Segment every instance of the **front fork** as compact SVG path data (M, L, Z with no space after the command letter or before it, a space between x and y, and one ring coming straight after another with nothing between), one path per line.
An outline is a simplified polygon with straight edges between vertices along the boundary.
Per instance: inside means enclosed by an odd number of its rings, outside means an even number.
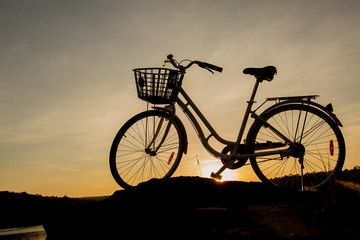
M163 108L154 107L154 109L165 111L170 114L170 118L167 119L164 117L161 118L157 126L154 134L152 139L147 146L144 151L152 156L156 156L157 152L160 148L164 142L168 134L175 115L175 108L174 103L170 105L166 106ZM165 129L162 137L160 142L155 147L155 141L159 135L163 126L163 125L166 120L168 121L167 125Z

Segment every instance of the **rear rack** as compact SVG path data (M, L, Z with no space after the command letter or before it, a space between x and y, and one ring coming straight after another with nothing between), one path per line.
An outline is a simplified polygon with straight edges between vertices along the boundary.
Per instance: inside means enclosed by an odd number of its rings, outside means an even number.
M310 100L315 99L320 96L318 95L308 95L304 96L297 96L281 97L276 97L266 98L267 101L277 101L281 102L281 101L298 100L305 100L312 101Z

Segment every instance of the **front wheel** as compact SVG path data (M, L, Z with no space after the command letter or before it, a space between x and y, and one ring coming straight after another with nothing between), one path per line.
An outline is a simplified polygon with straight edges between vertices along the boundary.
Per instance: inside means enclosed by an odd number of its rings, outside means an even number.
M123 188L129 188L138 184L149 180L153 178L169 178L174 172L178 166L184 150L184 136L181 122L176 116L170 122L170 115L163 111L154 110L140 113L132 118L127 122L123 126L116 135L111 147L109 160L111 172L116 182Z
M261 118L294 143L292 146L281 138L270 127L266 126L260 121L255 122L249 133L247 141L248 149L248 153L258 153L266 151L279 150L285 150L291 153L253 157L249 159L256 174L263 182L286 188L300 190L316 188L328 181L331 177L340 173L344 163L345 155L345 145L343 136L339 128L331 118L323 112L307 105L293 104L281 106L261 115Z

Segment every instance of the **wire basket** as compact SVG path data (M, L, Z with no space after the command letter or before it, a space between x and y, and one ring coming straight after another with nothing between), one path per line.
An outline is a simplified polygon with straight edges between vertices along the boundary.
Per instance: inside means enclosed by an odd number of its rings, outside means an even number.
M170 69L162 68L138 68L133 70L134 72L137 90L138 96L140 99L144 100L153 104L168 104L176 101L177 95L182 81L183 75L179 71Z

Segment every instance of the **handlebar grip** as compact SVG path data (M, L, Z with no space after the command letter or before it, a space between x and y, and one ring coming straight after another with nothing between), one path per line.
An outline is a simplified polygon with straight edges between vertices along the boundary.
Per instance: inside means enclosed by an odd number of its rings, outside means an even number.
M215 71L222 72L223 68L221 67L219 67L215 65L204 62L202 62L198 65L201 67L203 67L211 69Z

